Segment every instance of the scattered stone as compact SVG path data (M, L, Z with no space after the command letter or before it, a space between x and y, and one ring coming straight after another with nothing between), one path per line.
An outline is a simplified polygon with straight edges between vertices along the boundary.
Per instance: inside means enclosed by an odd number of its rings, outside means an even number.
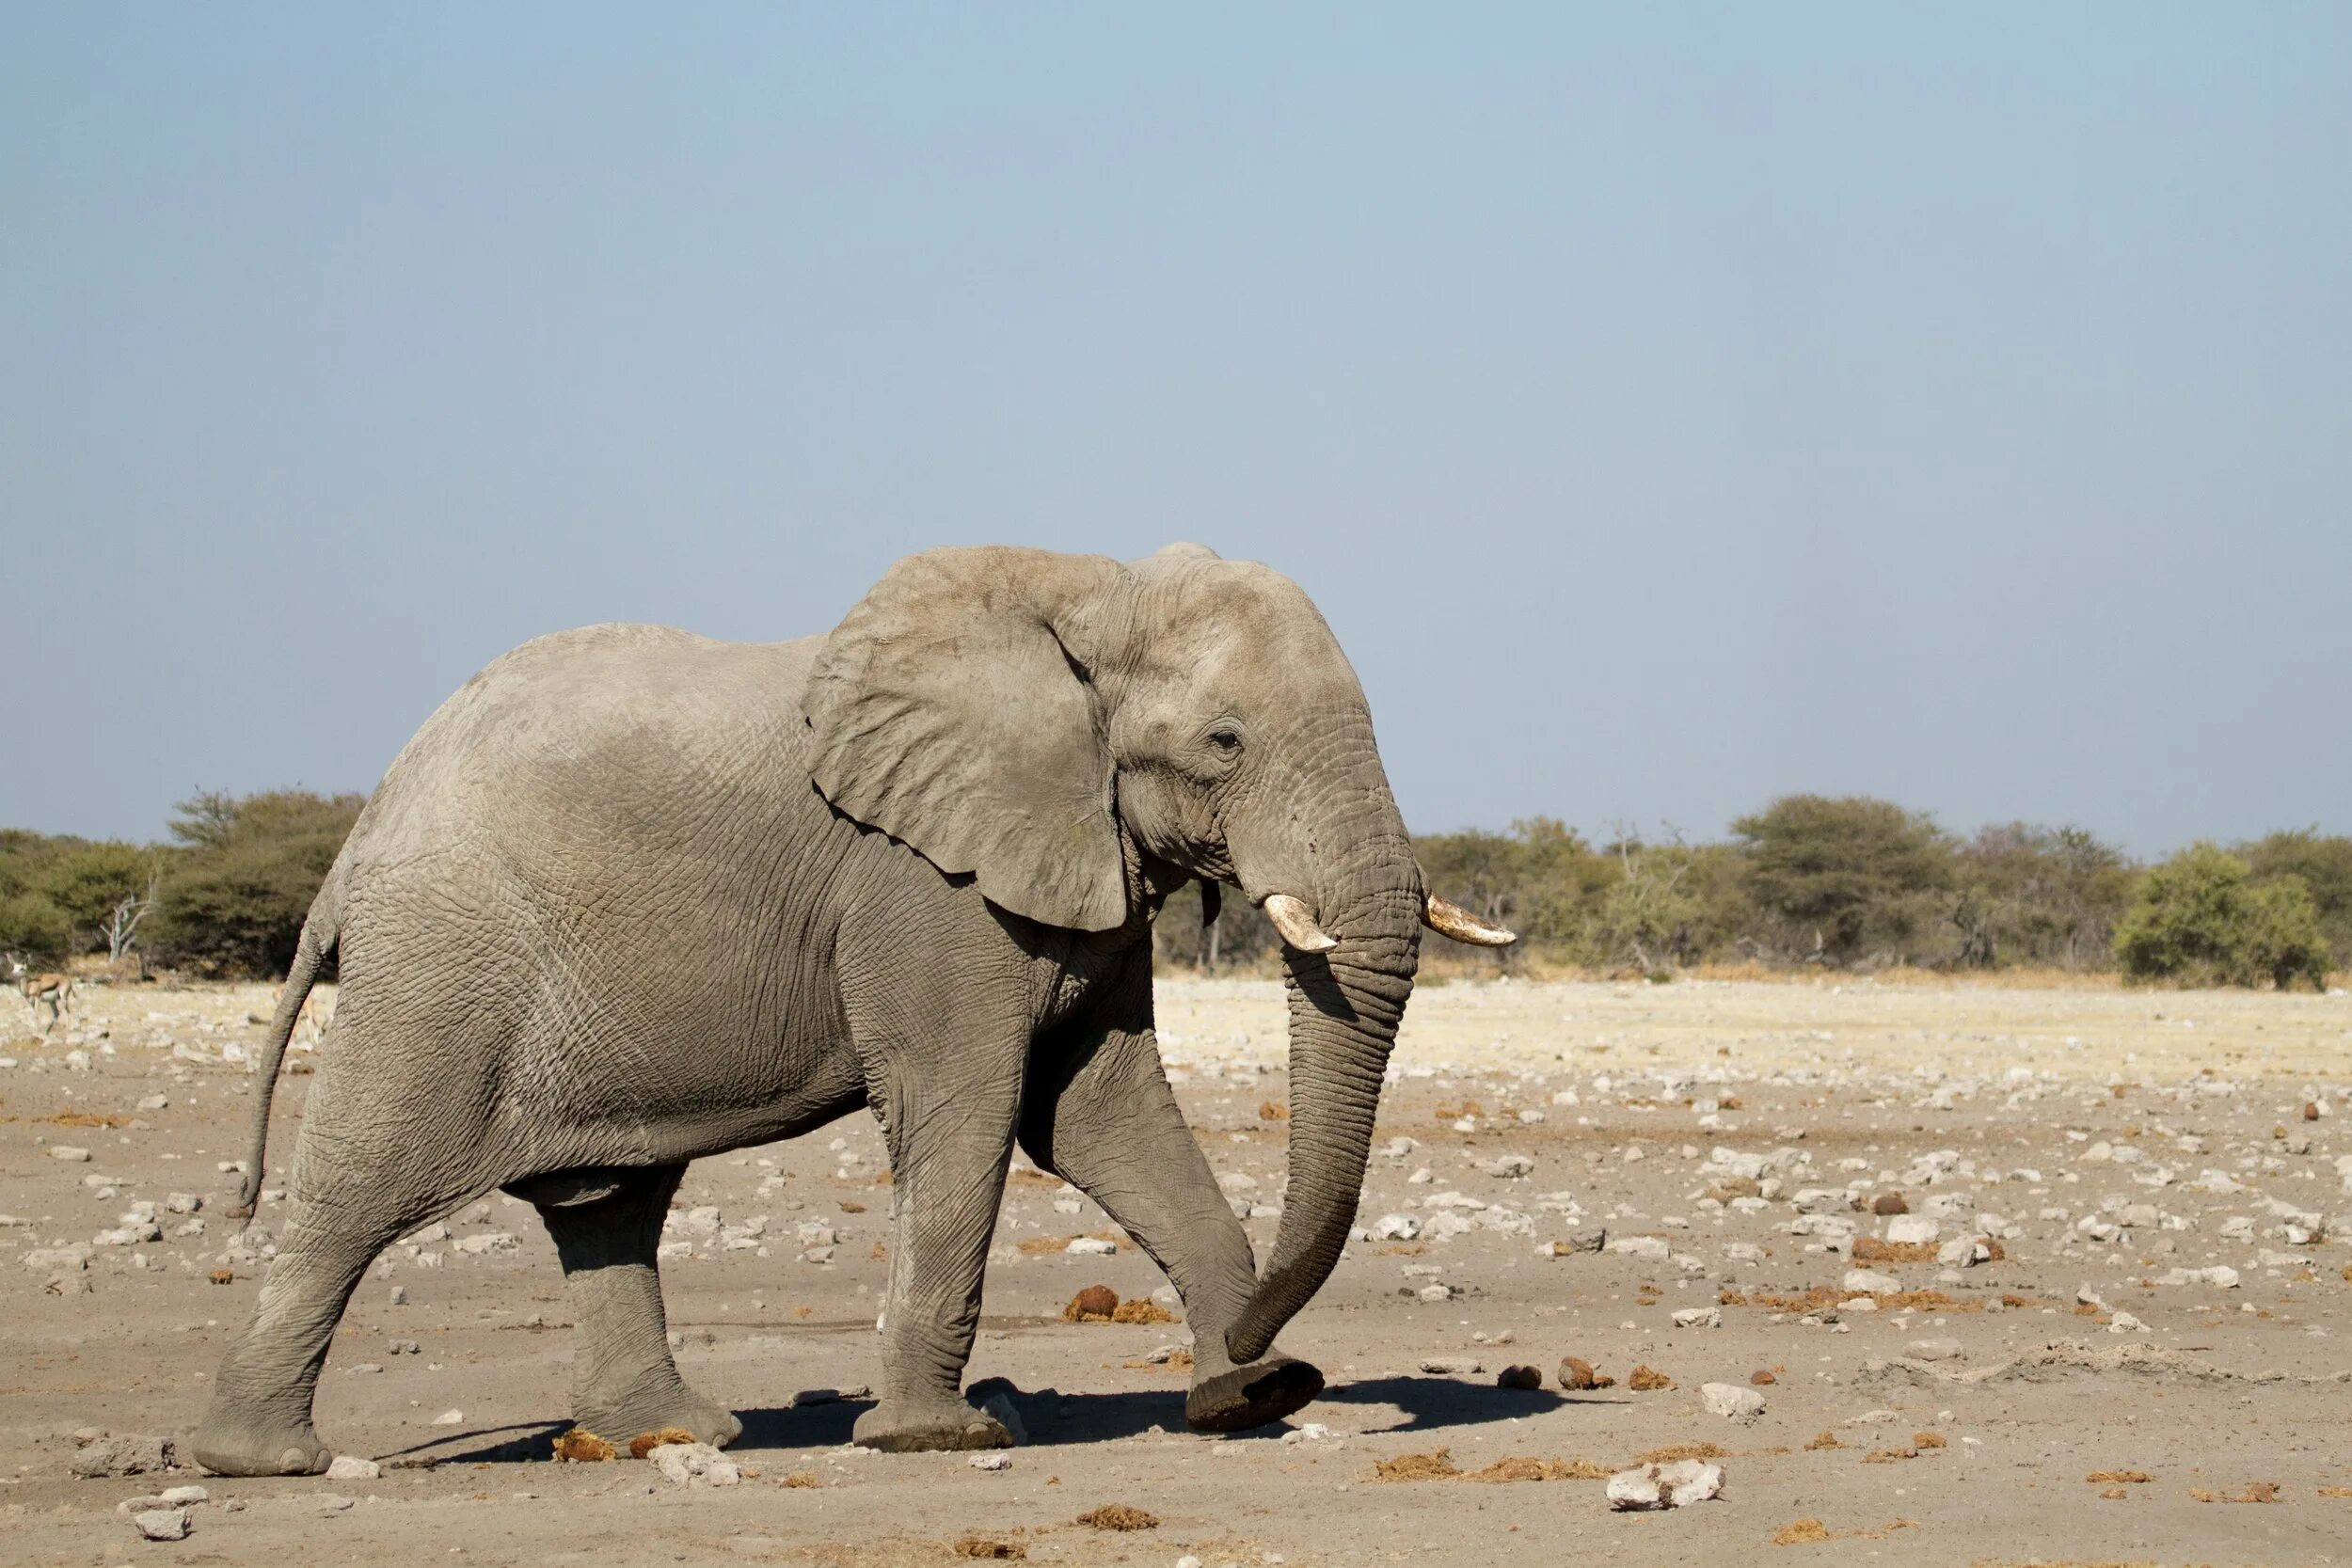
M740 1467L709 1444L691 1442L683 1444L666 1443L648 1450L652 1463L673 1485L683 1487L714 1487L738 1485L741 1479Z
M1504 1368L1498 1375L1498 1386L1502 1388L1525 1391L1540 1390L1543 1384L1542 1374L1536 1367L1526 1365L1512 1365Z
M1418 1366L1422 1372L1439 1375L1463 1376L1481 1374L1485 1370L1482 1362L1476 1358L1461 1357L1435 1357L1422 1359Z
M1879 1195L1873 1199L1870 1207L1873 1213L1881 1217L1903 1215L1909 1212L1908 1203L1903 1194L1898 1191L1889 1191Z
M190 1513L183 1508L151 1510L135 1513L132 1520L141 1536L150 1541L167 1542L186 1539L191 1532Z
M159 1473L173 1467L177 1456L172 1440L164 1437L129 1434L114 1435L101 1433L84 1445L69 1463L70 1473L80 1479L103 1479Z
M1613 1378L1602 1378L1590 1362L1580 1357L1569 1355L1563 1358L1557 1370L1557 1380L1562 1388L1571 1391L1586 1391L1613 1385Z
M973 1468L992 1472L1003 1471L1010 1467L1011 1462L1010 1457L1001 1452L983 1452L972 1456L967 1463Z
M1118 1250L1115 1243L1099 1238L1081 1236L1070 1241L1065 1249L1070 1254L1088 1256L1114 1256Z
M1765 1414L1767 1401L1751 1387L1720 1383L1702 1384L1700 1391L1703 1405L1709 1413L1728 1418L1744 1425L1753 1424Z
M380 1465L373 1460L351 1454L337 1454L325 1474L328 1481L370 1481L380 1479Z
M1720 1307L1706 1307L1677 1309L1672 1313L1672 1324L1677 1329L1720 1328L1723 1324L1723 1316Z
M1724 1479L1721 1465L1698 1460L1682 1460L1668 1464L1650 1464L1616 1473L1607 1482L1606 1494L1613 1511L1649 1511L1677 1508L1719 1497Z
M1943 1338L1915 1341L1906 1346L1904 1354L1913 1359L1932 1362L1959 1359L1964 1353L1957 1339Z
M68 1163L88 1163L91 1159L91 1153L87 1148L74 1146L61 1145L51 1145L48 1151L52 1158Z
M430 1424L437 1426L454 1426L462 1424L465 1419L461 1409L452 1408L436 1417Z
M1900 1280L1895 1276L1872 1269L1855 1268L1847 1271L1841 1279L1841 1288L1848 1291L1867 1295L1898 1293L1902 1288Z

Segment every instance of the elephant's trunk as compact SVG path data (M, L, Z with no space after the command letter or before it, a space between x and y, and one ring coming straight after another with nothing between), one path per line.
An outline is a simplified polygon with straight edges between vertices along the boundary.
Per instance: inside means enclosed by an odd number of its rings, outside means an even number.
M1321 954L1287 949L1291 1091L1289 1184L1274 1250L1249 1303L1227 1333L1227 1351L1236 1364L1247 1365L1263 1355L1280 1328L1310 1300L1336 1265L1355 1220L1386 1063L1414 980L1422 905L1418 875L1400 830L1359 847L1360 858L1380 863L1339 880L1355 890L1342 901L1326 897L1318 913L1337 944Z

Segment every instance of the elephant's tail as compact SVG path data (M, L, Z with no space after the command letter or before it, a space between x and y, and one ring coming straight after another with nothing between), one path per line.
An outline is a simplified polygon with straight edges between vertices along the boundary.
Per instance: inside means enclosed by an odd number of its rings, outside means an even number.
M263 1175L271 1108L277 1078L294 1029L328 955L336 950L340 934L343 865L340 857L306 917L289 975L280 992L267 1042L258 1067L253 1093L248 1146L237 1203L230 1212L234 1217L248 1218L255 1212Z

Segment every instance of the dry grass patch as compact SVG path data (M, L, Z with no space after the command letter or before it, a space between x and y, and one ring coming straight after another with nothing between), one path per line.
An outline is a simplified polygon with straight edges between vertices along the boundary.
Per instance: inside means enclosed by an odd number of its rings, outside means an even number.
M816 1474L804 1471L788 1473L778 1483L787 1489L821 1489L824 1483Z
M1781 1528L1771 1539L1773 1544L1786 1545L1824 1543L1836 1539L1820 1518L1807 1518L1798 1520Z
M1675 1387L1674 1380L1645 1363L1636 1365L1629 1376L1627 1385L1631 1391L1643 1392L1667 1390Z
M1143 1510L1129 1505L1114 1503L1101 1506L1078 1516L1073 1522L1096 1530L1114 1531L1134 1531L1158 1528L1161 1522L1158 1517Z
M587 1463L610 1461L617 1458L619 1451L614 1445L596 1433L575 1427L560 1434L553 1440L552 1456L558 1462Z
M1653 1464L1670 1464L1687 1460L1710 1460L1730 1457L1732 1452L1713 1443L1671 1445L1647 1451L1637 1456L1632 1462L1633 1466Z
M628 1450L632 1458L643 1460L654 1449L662 1446L693 1444L696 1440L692 1433L681 1428L668 1427L638 1434L629 1441Z
M2133 1469L2104 1469L2090 1473L2085 1477L2086 1481L2095 1484L2106 1483L2143 1484L2151 1482L2153 1478L2148 1472Z
M1563 1462L1528 1456L1508 1456L1478 1471L1464 1474L1458 1479L1480 1483L1507 1483L1524 1481L1606 1481L1613 1471L1588 1461Z
M1935 1244L1927 1243L1899 1243L1867 1237L1857 1237L1851 1245L1851 1258L1856 1263L1884 1262L1899 1263L1920 1263L1934 1261L1938 1249Z
M1451 1459L1450 1449L1441 1448L1430 1453L1406 1453L1391 1459L1375 1461L1375 1480L1388 1482L1403 1482L1458 1478L1462 1473Z
M1124 1324L1152 1324L1173 1323L1181 1321L1176 1314L1145 1298L1137 1298L1121 1302L1110 1318L1112 1322Z
M2238 1492L2218 1494L2209 1489L2194 1488L2189 1492L2193 1499L2205 1503L2213 1502L2264 1504L2277 1503L2282 1500L2282 1489L2278 1482L2265 1481L2249 1482Z
M1833 1430L1823 1430L1814 1438L1803 1446L1808 1451L1841 1449L1846 1447Z
M1021 1543L966 1535L955 1542L951 1549L958 1557L981 1560L1018 1560L1026 1558L1026 1546Z

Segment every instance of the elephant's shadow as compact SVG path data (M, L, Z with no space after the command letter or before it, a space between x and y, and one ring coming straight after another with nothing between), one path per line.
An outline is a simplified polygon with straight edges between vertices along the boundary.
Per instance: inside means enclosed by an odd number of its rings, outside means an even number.
M1411 1433L1503 1421L1595 1401L1572 1401L1548 1391L1506 1390L1442 1377L1396 1376L1358 1381L1327 1388L1322 1403L1394 1406L1406 1419L1367 1435ZM1182 1390L1062 1394L1049 1389L1012 1396L1032 1445L1045 1447L1102 1442L1150 1433L1185 1434ZM837 1448L850 1442L855 1420L873 1402L857 1400L820 1404L738 1410L744 1429L732 1452ZM569 1425L556 1420L452 1434L386 1457L439 1464L518 1463L548 1458L553 1439ZM1279 1442L1291 1424L1276 1424L1221 1440ZM1314 1419L1312 1404L1292 1425Z

